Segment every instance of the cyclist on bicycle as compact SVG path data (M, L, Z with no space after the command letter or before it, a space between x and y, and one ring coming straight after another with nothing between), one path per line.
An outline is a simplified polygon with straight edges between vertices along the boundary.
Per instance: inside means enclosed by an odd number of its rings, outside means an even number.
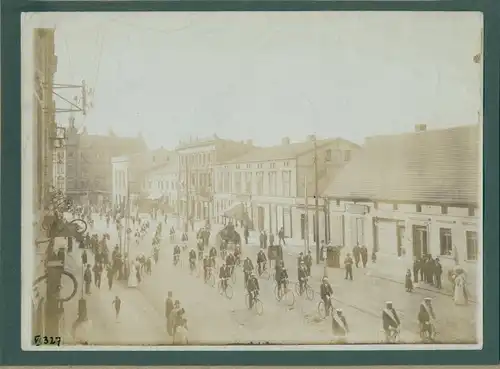
M243 265L244 279L244 284L246 285L250 276L254 269L254 266L252 262L248 256L244 261Z
M400 321L396 311L393 307L392 301L386 301L386 307L383 311L382 315L383 327L385 334L386 342L391 343L394 332L399 331L400 325Z
M235 262L235 258L233 254L231 253L230 253L226 256L226 260L225 261L227 266L228 266L230 273L231 277L234 271Z
M311 269L313 261L312 258L311 251L309 251L307 255L304 257L305 267L306 265L307 276L310 276L311 274Z
M198 260L202 260L203 258L204 250L204 246L203 241L201 238L197 240L198 256Z
M307 270L304 262L302 262L299 267L298 273L298 277L300 294L301 295L303 294L305 286L307 282L308 276Z
M239 264L241 261L241 249L238 245L237 247L235 247L234 255L235 259L235 264Z
M264 251L261 249L257 255L258 272L260 276L262 273L264 269L265 271L266 266L267 258Z
M418 319L420 327L420 334L428 334L429 337L432 338L434 333L434 326L433 322L435 318L435 314L431 302L431 298L427 297L420 303L420 309L418 315Z
M204 278L205 283L208 279L209 274L209 270L211 267L210 261L206 255L203 259L203 262Z
M251 272L251 274L248 279L248 283L246 285L247 290L249 297L249 309L253 308L253 304L259 293L260 287L259 288L259 283L255 275L255 273Z
M332 315L332 331L334 335L336 338L336 342L339 343L345 343L346 341L346 337L349 331L349 328L345 317L343 314L342 309L336 309L336 313Z
M189 264L192 271L195 267L196 259L196 253L194 249L191 249L188 256L189 260Z
M331 308L332 308L330 299L333 297L333 290L331 286L331 285L326 277L323 277L321 286L320 287L320 296L323 301L325 308L326 314L328 314Z
M281 270L278 283L278 291L284 293L285 289L287 288L288 282L288 274L287 269L283 267Z
M281 272L284 267L284 263L283 260L279 260L275 265L275 280L277 284L278 284L280 280L280 276Z
M178 263L180 255L181 250L180 249L179 245L176 245L174 248L173 253L174 261L174 265L176 265Z
M215 260L217 255L217 251L215 247L212 247L209 251L209 256L211 264L212 267L215 268Z
M230 276L230 270L228 266L223 262L222 265L219 270L219 278L220 278L223 290L225 291L227 287L227 280Z

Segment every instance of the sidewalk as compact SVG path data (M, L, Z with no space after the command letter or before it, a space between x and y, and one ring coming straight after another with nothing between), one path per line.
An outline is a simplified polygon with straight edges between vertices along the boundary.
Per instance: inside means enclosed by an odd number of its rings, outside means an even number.
M404 285L405 281L405 275L408 268L413 272L411 263L407 263L405 259L398 259L394 257L378 254L376 263L372 263L371 259L369 258L366 270L364 270L365 275L386 280ZM442 285L442 289L438 289L424 282L414 283L414 288L433 292L444 295L453 296L453 285L448 279L448 270L451 269L443 265ZM473 272L468 275L468 286L470 294L469 302L476 303L478 295L477 281L477 277ZM304 252L305 248L303 243L301 244L294 240L286 239L287 244L283 250L290 255L297 256L300 252ZM310 247L315 260L316 244L311 244ZM345 256L346 250L342 250L341 257L341 264Z

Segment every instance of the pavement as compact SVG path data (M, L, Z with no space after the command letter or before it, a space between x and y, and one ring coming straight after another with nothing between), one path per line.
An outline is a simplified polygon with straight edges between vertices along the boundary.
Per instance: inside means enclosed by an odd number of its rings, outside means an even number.
M219 344L250 342L265 342L285 344L308 343L317 344L331 342L331 321L318 319L319 285L324 272L323 266L314 266L309 284L317 291L312 302L296 295L293 308L274 298L274 284L272 280L261 280L261 292L260 297L264 307L264 314L259 316L245 308L242 270L237 270L237 281L233 287L234 295L231 300L218 294L217 289L203 283L202 279L190 274L187 267L187 253L182 255L183 266L173 267L172 262L172 245L169 241L168 230L172 224L177 225L177 219L171 219L163 226L163 237L158 264L153 266L152 276L146 276L137 288L127 288L125 283L115 282L112 291L108 291L105 277L100 291L89 296L89 313L102 329L96 331L96 343L102 335L106 337L102 344L167 344L171 342L164 329L164 303L168 291L172 291L174 298L180 300L187 313L190 343ZM472 343L476 341L475 312L476 305L455 306L450 297L436 292L417 289L412 293L407 293L401 283L374 276L374 267L370 264L366 270L354 269L354 281L344 280L344 270L327 268L328 277L334 289L335 305L342 308L350 326L349 343L380 343L384 339L381 327L381 312L386 300L392 300L402 322L401 342L419 342L417 316L420 303L425 296L433 297L433 303L437 316L438 341L449 343ZM292 284L296 281L296 253L291 246L287 246L284 257ZM109 232L111 236L111 246L117 243L116 231L112 225L109 230L95 215L95 226L89 233ZM147 256L151 251L151 234L137 246L131 241L130 250L131 256L143 251ZM120 323L116 323L111 305L114 295L119 295L123 302ZM251 237L249 244L243 246L243 254L250 256L253 261L259 249L255 237ZM195 247L194 232L189 232L189 247ZM212 225L212 238L222 226ZM151 221L151 233L156 227L156 221ZM78 253L74 260L81 260Z

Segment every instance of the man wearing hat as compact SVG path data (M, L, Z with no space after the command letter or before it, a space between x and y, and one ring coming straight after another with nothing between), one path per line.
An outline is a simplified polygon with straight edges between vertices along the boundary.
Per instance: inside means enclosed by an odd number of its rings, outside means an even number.
M330 311L331 307L332 308L330 300L333 295L333 290L327 278L323 277L321 286L320 287L320 296L324 303L325 307L325 311L327 315Z
M305 285L307 281L308 277L308 273L304 262L302 262L299 268L298 273L299 291L301 296L303 294Z
M391 301L386 301L386 308L384 309L382 314L383 326L387 343L392 343L393 332L398 332L400 327L400 321L395 309L394 309Z
M180 301L178 300L176 300L174 304L174 307L170 313L168 320L169 325L170 323L171 330L170 335L173 336L175 335L175 328L176 330L178 312L180 311Z
M420 324L420 334L422 335L427 334L432 339L434 335L434 326L433 321L435 318L435 314L431 303L432 299L430 297L426 297L420 304L420 309L418 315L418 320Z
M347 335L349 331L348 325L345 317L343 314L342 309L336 309L335 313L332 316L332 330L335 337L335 343L346 343L347 339Z
M165 314L167 327L167 331L169 335L172 335L172 322L170 319L170 315L172 311L174 308L174 303L172 297L172 293L173 292L169 291L168 296L165 302Z
M254 299L257 298L260 289L259 284L254 271L251 271L246 285L248 294L249 296L249 309L253 308Z
M350 253L348 253L344 261L345 273L345 277L346 281L348 279L353 280L353 273L352 268L353 264L353 260Z

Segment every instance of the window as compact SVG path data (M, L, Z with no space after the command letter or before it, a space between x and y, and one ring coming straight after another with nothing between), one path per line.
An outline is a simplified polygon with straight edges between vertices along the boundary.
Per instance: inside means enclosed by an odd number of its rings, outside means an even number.
M468 216L475 216L475 208L473 207L469 207L468 210Z
M223 192L231 192L231 173L227 172L225 172L224 175L224 181L223 188Z
M216 186L217 192L223 192L222 185L222 173L220 172L217 173L217 177Z
M68 158L73 158L74 156L74 152L70 151L68 153Z
M332 151L333 150L329 149L327 150L326 151L325 156L325 160L326 162L330 162L332 159Z
M291 190L290 186L291 178L291 171L283 171L282 174L282 192L283 196L287 197L291 196Z
M275 168L275 163L270 163L270 168Z
M248 194L252 193L252 172L249 172L245 173L245 187L246 185L245 192Z
M237 172L234 174L235 178L235 192L239 194L242 188L242 184L241 177L242 173L241 172Z
M262 164L257 164L257 168L260 169L262 168Z
M336 206L340 206L340 200L338 199L336 199Z
M236 169L240 169L240 165L238 163L236 166Z
M212 163L212 153L209 153L208 156L208 162L211 163Z
M350 161L351 159L351 150L345 150L344 153L344 161Z
M251 168L251 164L247 164L246 166L248 169Z
M376 211L378 208L378 203L376 202L373 203L373 207Z
M289 161L285 161L284 164L285 167L288 167L289 165Z
M274 196L278 195L277 190L277 172L275 171L273 171L268 173L269 175L269 191L270 195Z
M448 214L448 207L443 205L442 207L441 205L441 213L444 214Z
M453 250L452 239L451 229L447 228L440 228L440 255L452 255Z
M393 210L396 210L394 211L398 210L398 204L393 204Z
M466 236L467 260L472 261L477 260L478 258L478 247L477 232L475 231L466 231Z
M419 204L417 204L416 207L416 212L421 213L422 211L422 206Z
M256 173L257 188L256 189L257 195L263 195L264 189L264 172L261 171Z

